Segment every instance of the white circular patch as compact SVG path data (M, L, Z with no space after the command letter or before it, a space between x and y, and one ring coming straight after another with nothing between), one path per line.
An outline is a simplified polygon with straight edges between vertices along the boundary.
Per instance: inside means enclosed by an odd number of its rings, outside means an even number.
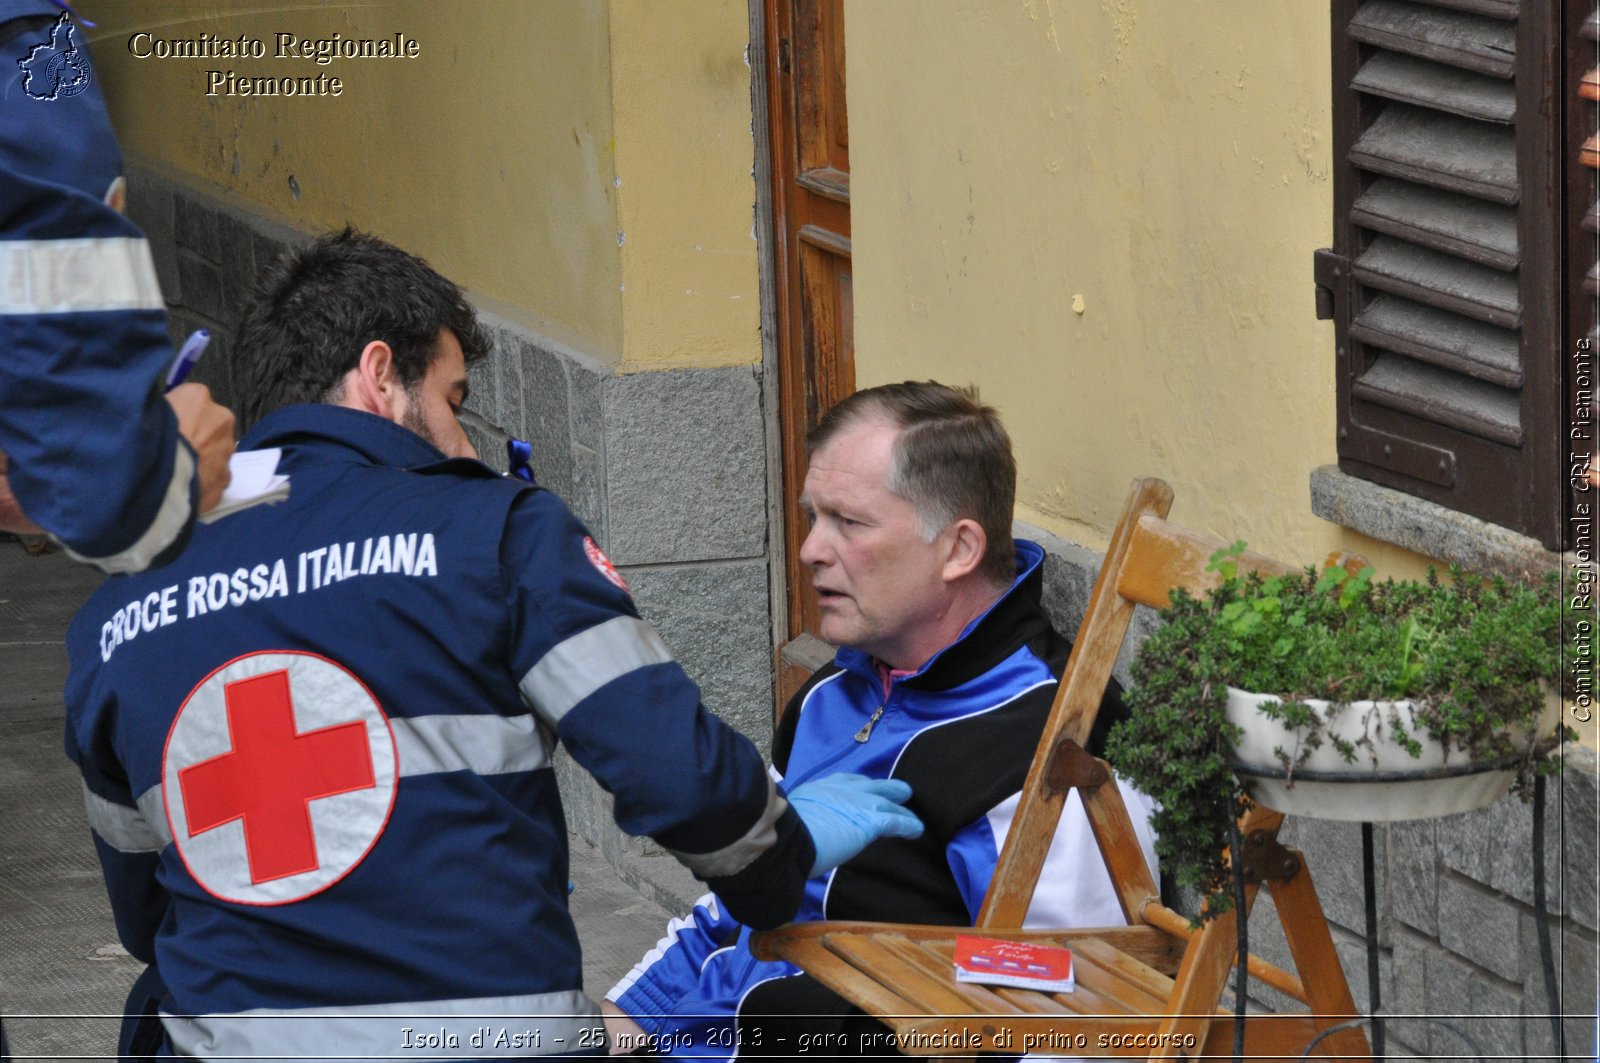
M189 872L203 888L224 901L272 906L302 900L330 887L360 863L385 829L396 795L397 757L393 735L381 706L357 676L326 658L298 651L266 651L239 657L201 680L181 706L169 731L163 761L163 791L172 838Z

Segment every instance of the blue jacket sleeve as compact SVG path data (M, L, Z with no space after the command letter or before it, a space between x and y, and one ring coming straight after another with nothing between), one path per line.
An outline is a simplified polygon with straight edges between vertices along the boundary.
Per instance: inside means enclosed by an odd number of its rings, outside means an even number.
M0 91L0 327L6 356L0 360L0 451L8 455L10 487L27 515L66 544L75 555L110 572L135 571L174 557L190 533L198 494L194 455L179 436L175 418L162 396L161 381L172 354L161 296L147 244L139 230L104 202L106 177L121 165L96 86L61 98L37 98L12 71ZM72 52L87 70L87 50ZM28 83L39 92L60 84Z
M656 1032L664 1016L674 1013L679 1001L696 990L706 960L714 953L737 942L742 926L722 908L714 895L701 898L688 916L670 921L664 937L606 995L648 1032Z
M536 489L522 493L510 512L501 555L512 620L510 666L529 705L566 745L572 757L614 797L615 822L627 833L652 837L713 888L737 919L756 927L770 927L793 917L815 854L809 834L767 774L761 756L749 740L708 712L698 692L651 625L640 618L621 578L585 530L555 495Z
M70 712L66 738L66 754L79 768L83 782L85 806L97 855L100 859L119 939L131 955L148 964L155 963L154 940L168 908L168 895L157 879L160 853L167 841L143 814L102 734L97 734L97 725L113 717L103 706L89 706L73 699L95 696L79 682L77 692L69 685L68 700L76 709ZM78 733L77 726L87 727L87 734Z

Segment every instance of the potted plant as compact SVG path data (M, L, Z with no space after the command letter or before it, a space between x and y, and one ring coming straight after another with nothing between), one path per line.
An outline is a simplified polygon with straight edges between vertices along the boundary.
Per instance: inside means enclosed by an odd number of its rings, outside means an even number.
M1533 775L1559 769L1549 754L1568 733L1560 723L1563 599L1555 574L1535 586L1469 577L1452 567L1448 580L1374 582L1371 567L1352 573L1338 566L1271 577L1237 571L1242 542L1213 554L1209 568L1222 579L1203 599L1174 590L1161 627L1146 640L1135 661L1128 719L1111 733L1106 757L1128 778L1162 805L1154 820L1159 855L1178 883L1216 898L1229 882L1225 859L1231 825L1254 798L1271 809L1326 818L1385 820L1460 812L1490 802L1511 789L1526 795Z

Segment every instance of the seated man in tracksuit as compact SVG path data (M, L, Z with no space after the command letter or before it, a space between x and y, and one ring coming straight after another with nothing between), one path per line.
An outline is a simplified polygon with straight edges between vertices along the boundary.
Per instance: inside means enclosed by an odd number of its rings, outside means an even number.
M857 393L832 409L806 439L810 460L801 500L813 522L799 556L811 569L821 614L820 635L842 648L790 701L774 741L773 773L788 787L837 771L907 781L926 831L918 840L881 840L832 873L810 879L798 920L843 919L971 925L981 905L1070 649L1041 608L1043 550L1010 536L1016 472L1008 437L994 410L951 388L931 382L888 385ZM886 1031L788 963L757 961L748 949L749 929L719 894L706 895L606 997L613 1052L636 1049L717 1057L794 1052L804 1032L815 1043L872 1045ZM1030 926L1120 926L1125 920L1076 791L1069 798L1028 916ZM1151 800L1122 783L1124 799L1154 874ZM1090 750L1099 755L1107 729L1126 712L1113 689L1098 715Z
M656 839L754 925L776 925L794 914L808 875L842 862L880 834L920 834L904 784L834 775L783 791L773 784L754 745L711 714L654 629L639 617L622 577L558 497L478 463L456 417L467 392L467 364L487 354L487 341L461 291L414 256L348 229L292 254L263 284L240 326L232 366L249 448L274 450L290 496L198 528L186 552L164 570L107 581L76 616L68 634L67 751L77 764L119 934L130 954L152 965L150 1022L125 1034L124 1052L197 1058L518 1058L605 1050L598 1008L583 994L578 938L567 907L567 833L552 762L558 742L612 794L620 828Z

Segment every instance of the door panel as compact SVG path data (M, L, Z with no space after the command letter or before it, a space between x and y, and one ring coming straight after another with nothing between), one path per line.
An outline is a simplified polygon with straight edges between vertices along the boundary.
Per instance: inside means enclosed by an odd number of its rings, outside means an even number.
M779 708L810 673L832 654L816 633L818 614L809 576L798 556L808 527L798 502L805 471L804 437L825 411L854 390L848 139L842 0L765 0L769 96L769 130L777 271L777 323L787 609L785 629L776 634Z

